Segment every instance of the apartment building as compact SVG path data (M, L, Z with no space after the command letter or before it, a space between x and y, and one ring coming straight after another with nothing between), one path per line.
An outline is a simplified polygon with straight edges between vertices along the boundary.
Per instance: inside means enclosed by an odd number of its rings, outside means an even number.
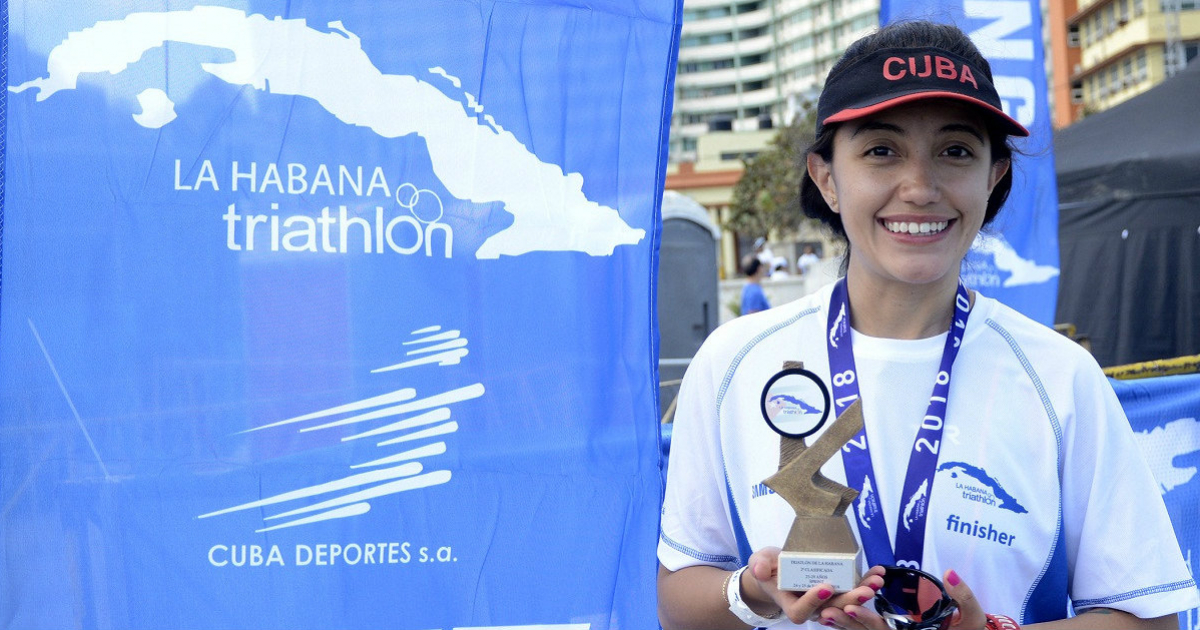
M704 205L718 224L731 199L732 190L741 175L743 159L751 158L768 145L775 127L787 123L801 110L806 101L816 101L828 70L850 43L877 28L879 0L685 0L670 141L670 153L666 188L684 193ZM725 231L721 247L720 264L727 277L736 274L737 235Z
M805 99L816 99L828 69L849 43L877 27L879 0L685 0L671 137L671 162L695 162L699 138L709 133L765 130L787 121L800 109Z
M1148 90L1195 58L1200 50L1200 7L1197 0L1051 0L1048 19L1055 77L1052 83L1056 127L1063 127L1088 114L1105 110Z

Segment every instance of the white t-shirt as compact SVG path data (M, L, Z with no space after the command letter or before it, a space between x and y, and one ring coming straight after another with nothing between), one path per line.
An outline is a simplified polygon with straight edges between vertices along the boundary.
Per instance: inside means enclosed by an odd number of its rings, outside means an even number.
M923 570L938 576L952 567L973 590L986 612L1009 615L1023 624L1067 617L1071 604L1076 611L1102 605L1149 619L1200 605L1200 596L1185 564L1157 486L1141 456L1119 402L1094 359L1078 345L996 301L978 295L953 371L946 422L928 505ZM658 557L669 571L703 563L731 570L744 564L753 550L783 544L795 512L761 482L779 469L779 439L763 420L760 403L764 385L789 361L800 361L829 386L826 330L830 285L804 299L722 325L703 345L685 375L675 416ZM946 337L917 340L878 339L852 333L864 419L883 512L894 543L901 491L916 433L928 403ZM845 484L845 473L839 453L821 469L828 478ZM857 537L857 522L847 513Z

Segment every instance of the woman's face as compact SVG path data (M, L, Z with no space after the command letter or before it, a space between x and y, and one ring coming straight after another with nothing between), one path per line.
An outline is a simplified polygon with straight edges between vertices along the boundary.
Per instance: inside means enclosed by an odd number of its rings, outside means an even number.
M981 227L992 190L1008 168L1007 160L992 164L990 142L982 117L974 107L949 100L924 100L890 108L872 116L843 123L835 132L832 159L828 164L818 155L809 156L808 170L830 207L840 215L850 244L849 274L854 280L915 285L934 283L956 284L960 264Z

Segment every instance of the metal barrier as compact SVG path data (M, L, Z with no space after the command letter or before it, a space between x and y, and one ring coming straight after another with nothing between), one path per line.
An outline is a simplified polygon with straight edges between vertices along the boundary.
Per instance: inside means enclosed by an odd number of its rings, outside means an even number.
M1172 375L1200 373L1200 354L1182 357L1144 362L1106 368L1103 371L1105 375L1116 379L1127 380Z

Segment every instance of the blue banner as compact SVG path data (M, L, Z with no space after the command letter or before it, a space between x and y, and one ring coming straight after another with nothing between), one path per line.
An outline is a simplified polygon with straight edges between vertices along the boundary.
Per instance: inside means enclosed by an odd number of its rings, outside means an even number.
M1197 474L1200 469L1200 374L1193 374L1126 381L1111 381L1132 426L1139 445L1157 480L1184 555L1194 576L1200 574L1200 478ZM1180 628L1184 630L1200 630L1200 609L1192 609L1180 614Z
M657 525L661 500L654 303L661 193L681 7L677 0L344 2L329 1L20 0L8 3L0 306L0 572L0 626L7 628L330 628L598 630L654 626Z
M996 88L1003 102L1004 111L1032 132L1030 137L1014 139L1019 154L1015 156L1013 186L1007 202L992 225L977 238L962 267L964 283L1046 325L1054 324L1059 268L1057 190L1053 156L1052 130L1047 98L1040 6L1036 0L881 0L880 21L884 24L906 19L925 19L956 25L968 34L990 63Z

